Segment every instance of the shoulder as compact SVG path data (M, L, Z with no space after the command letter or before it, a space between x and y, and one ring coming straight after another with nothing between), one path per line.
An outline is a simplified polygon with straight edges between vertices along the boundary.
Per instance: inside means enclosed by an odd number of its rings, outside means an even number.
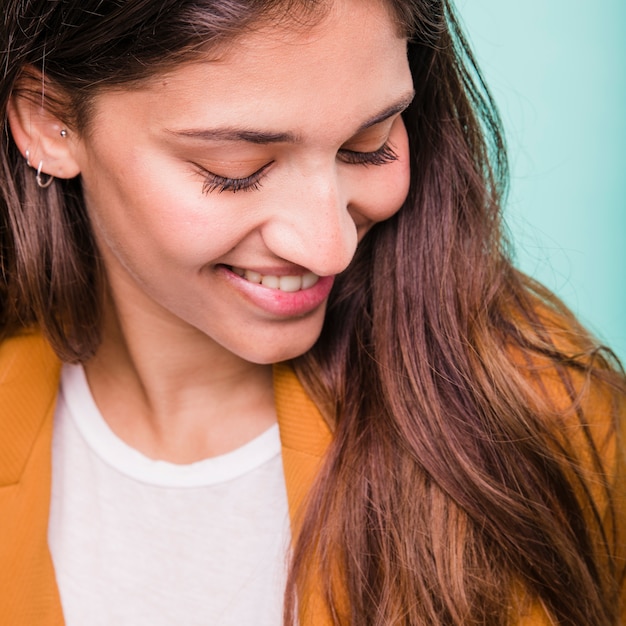
M518 300L518 306L505 312L509 332L505 341L509 358L515 367L516 381L522 388L536 409L543 413L555 413L563 416L584 413L594 421L612 415L624 413L626 400L626 378L619 362L609 349L599 344L578 321L562 302L539 285L530 282L530 289L523 301Z
M626 584L626 378L620 364L610 350L597 344L567 309L556 300L539 303L517 323L517 340L509 352L518 370L515 374L521 382L527 401L543 431L548 449L563 469L579 503L582 520L570 520L569 530L575 533L577 524L583 521L589 533L589 539L603 570L618 584ZM622 611L626 611L626 588L620 594Z
M594 472L603 471L611 474L618 469L625 454L624 445L626 434L626 378L620 364L611 351L597 343L578 322L568 309L554 297L543 292L522 313L516 312L512 317L515 330L508 348L509 356L515 366L513 374L517 385L522 391L531 410L538 418L546 432L560 448L562 452L578 458L578 463Z
M531 285L529 291L514 300L515 305L503 312L504 341L499 355L504 375L499 377L500 390L508 399L517 423L523 424L513 432L523 437L515 440L516 448L526 452L517 460L524 465L523 474L532 473L534 502L539 504L538 513L543 519L541 532L548 548L551 541L563 560L563 573L570 567L571 577L557 580L554 569L542 592L536 595L525 573L520 579L519 605L527 610L517 612L521 624L543 624L539 616L556 610L550 596L559 588L558 596L568 595L572 603L589 593L587 606L606 613L606 623L617 623L617 606L626 611L626 471L626 381L622 367L609 349L600 345L553 295ZM553 608L543 609L542 602Z

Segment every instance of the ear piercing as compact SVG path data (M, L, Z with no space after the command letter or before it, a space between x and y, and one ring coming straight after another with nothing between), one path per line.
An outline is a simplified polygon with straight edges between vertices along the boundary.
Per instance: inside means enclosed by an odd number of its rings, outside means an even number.
M38 165L36 175L36 179L37 185L41 188L46 188L50 186L55 177L49 174L47 180L43 180L41 174L42 167L44 162L41 160Z
M38 165L36 169L36 182L39 187L44 189L50 186L54 179L54 175L47 175L49 177L45 180L42 175L43 160L40 160ZM30 152L28 148L25 151L26 162L29 167L33 167L30 161Z
M68 133L66 129L61 129L60 134L60 135L62 138L66 138L68 135Z

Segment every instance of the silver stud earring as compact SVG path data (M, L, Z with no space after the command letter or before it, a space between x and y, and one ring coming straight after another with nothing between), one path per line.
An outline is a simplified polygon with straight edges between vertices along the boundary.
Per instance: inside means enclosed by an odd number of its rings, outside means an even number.
M50 186L54 179L54 176L48 175L48 180L43 180L41 173L42 168L43 164L43 161L40 161L38 167L37 166L36 179L37 185L41 188L46 188Z
M60 132L60 136L63 138L66 138L68 134L67 130L66 129L62 129Z

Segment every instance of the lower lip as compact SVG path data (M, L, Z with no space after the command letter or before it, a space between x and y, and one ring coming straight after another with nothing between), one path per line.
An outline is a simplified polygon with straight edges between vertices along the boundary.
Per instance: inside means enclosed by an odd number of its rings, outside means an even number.
M272 289L256 283L251 282L235 274L227 268L222 266L218 269L228 281L251 302L259 308L272 315L280 317L301 317L313 312L325 302L331 290L334 280L333 276L320 277L317 283L310 288L292 292L285 292L278 289Z

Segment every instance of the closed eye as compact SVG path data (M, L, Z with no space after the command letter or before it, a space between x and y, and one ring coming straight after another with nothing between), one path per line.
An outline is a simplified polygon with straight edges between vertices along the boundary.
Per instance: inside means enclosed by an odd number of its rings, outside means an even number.
M271 161L249 176L238 178L225 177L211 172L199 166L196 166L204 181L202 190L205 195L214 192L221 193L228 191L235 193L239 191L254 191L260 188L262 179L266 170L275 162ZM389 143L387 142L377 150L367 152L344 149L339 150L338 157L342 162L353 165L368 165L379 166L396 161L398 156Z
M225 177L211 172L199 166L195 166L204 179L202 191L205 195L214 192L221 193L227 191L235 193L239 191L253 191L259 189L261 185L261 180L265 172L274 163L271 161L249 176L238 178Z
M383 165L397 160L398 156L388 142L387 142L377 150L369 152L354 151L346 149L341 149L338 154L340 159L345 163L359 165Z

